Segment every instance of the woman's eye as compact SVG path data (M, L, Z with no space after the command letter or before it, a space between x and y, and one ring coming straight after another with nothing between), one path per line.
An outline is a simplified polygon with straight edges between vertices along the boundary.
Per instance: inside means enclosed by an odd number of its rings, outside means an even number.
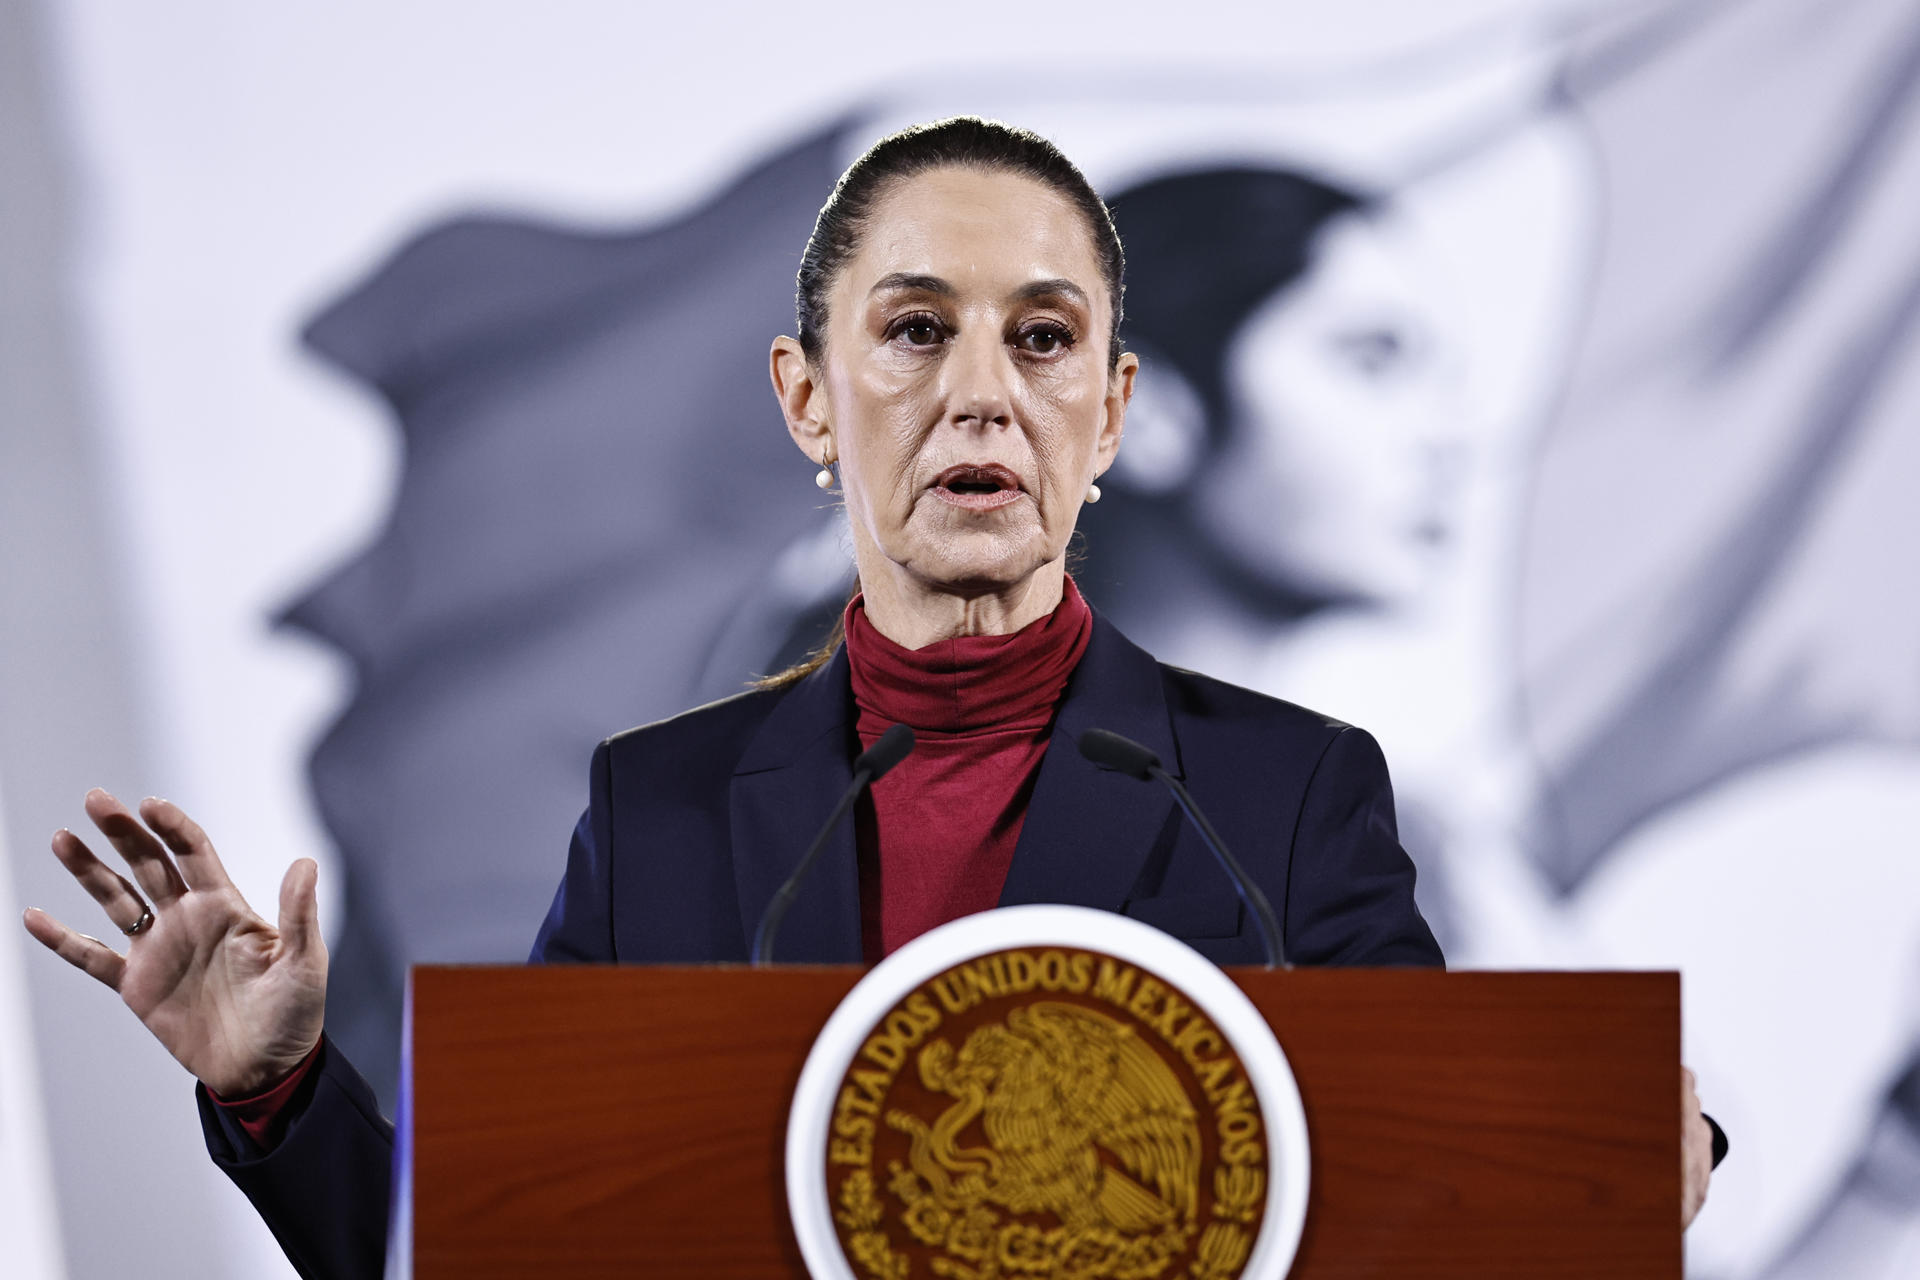
M935 318L923 315L906 317L895 323L892 329L892 335L897 338L904 338L908 344L915 347L937 345L944 336L943 328Z
M1056 325L1041 325L1022 331L1018 336L1018 346L1031 353L1041 355L1052 355L1072 344L1072 333Z

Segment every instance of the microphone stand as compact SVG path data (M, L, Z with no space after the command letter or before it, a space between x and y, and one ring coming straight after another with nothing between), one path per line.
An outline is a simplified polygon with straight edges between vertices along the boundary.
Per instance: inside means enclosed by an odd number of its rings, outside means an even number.
M753 967L770 965L774 941L781 923L796 897L799 885L822 851L829 836L861 793L907 756L914 747L912 730L902 723L889 726L875 744L854 761L854 777L794 870L779 888L763 914L755 935L750 957Z
M1255 916L1266 954L1266 968L1287 968L1282 929L1266 895L1246 873L1193 800L1184 785L1165 770L1157 756L1147 747L1110 731L1095 728L1082 733L1077 746L1090 762L1143 780L1157 779L1169 788L1180 808L1224 869L1244 903Z

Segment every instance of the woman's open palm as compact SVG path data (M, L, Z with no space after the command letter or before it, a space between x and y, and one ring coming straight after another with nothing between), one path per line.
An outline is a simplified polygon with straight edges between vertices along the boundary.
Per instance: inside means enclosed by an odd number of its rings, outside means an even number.
M317 920L315 864L309 859L296 860L282 881L278 928L255 913L229 879L212 845L200 827L170 801L144 800L138 818L109 793L96 789L85 800L88 816L129 866L133 883L110 869L72 832L62 829L53 837L53 852L122 933L132 930L125 955L33 908L24 913L28 932L59 955L113 989L177 1060L214 1092L233 1098L258 1091L285 1076L307 1056L319 1039L323 1022L327 957Z

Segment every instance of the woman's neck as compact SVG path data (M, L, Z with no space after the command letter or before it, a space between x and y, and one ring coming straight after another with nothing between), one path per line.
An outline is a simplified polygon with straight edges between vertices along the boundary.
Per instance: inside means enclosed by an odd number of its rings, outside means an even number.
M1064 562L1056 559L1010 587L962 593L930 583L889 562L879 566L860 565L860 586L867 618L882 636L905 649L919 649L936 642L961 636L1008 635L1053 612L1064 598Z

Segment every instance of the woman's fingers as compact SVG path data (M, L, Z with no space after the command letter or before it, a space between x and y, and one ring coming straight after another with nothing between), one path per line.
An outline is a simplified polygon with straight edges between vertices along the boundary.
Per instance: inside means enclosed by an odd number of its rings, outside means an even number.
M125 967L124 958L98 940L79 933L37 908L27 908L23 917L28 932L43 944L67 961L117 992Z
M140 816L173 853L178 871L185 884L192 890L203 891L227 887L230 881L212 844L201 827L173 802L150 797L140 804Z
M97 787L86 795L85 808L90 818L128 865L135 881L157 910L163 908L187 891L187 885L159 840L117 798Z
M147 903L131 883L107 866L72 832L63 828L52 836L52 848L56 857L82 887L105 911L110 922L123 932L137 924L147 909Z
M1702 1105L1697 1095L1697 1081L1694 1073L1683 1065L1681 1083L1682 1138L1681 1143L1682 1185L1681 1225L1684 1232L1696 1217L1707 1199L1712 1169L1712 1146L1711 1131L1702 1114Z
M309 857L295 860L286 873L281 887L278 926L282 946L289 956L299 956L322 945L317 908L317 863Z

